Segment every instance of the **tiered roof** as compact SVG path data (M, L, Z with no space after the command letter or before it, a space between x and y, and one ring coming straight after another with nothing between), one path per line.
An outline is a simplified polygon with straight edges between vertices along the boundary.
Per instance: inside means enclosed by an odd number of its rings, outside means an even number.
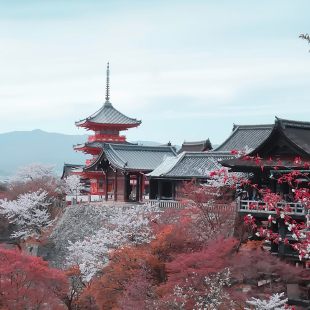
M105 142L103 141L95 141L91 142L86 142L81 144L77 144L72 147L76 150L81 149L91 148L95 149L99 149L101 150ZM121 143L123 144L138 145L135 143L131 143L126 141L124 142L112 142L115 144Z
M92 115L82 120L75 122L75 125L81 127L85 127L89 128L95 125L109 125L110 127L125 128L129 128L139 126L141 123L141 121L136 119L130 118L126 116L113 107L111 103L106 101L102 107L96 112Z
M86 118L79 121L75 122L75 125L79 127L85 127L88 129L95 128L106 127L110 128L114 128L118 130L126 130L127 128L136 127L140 125L142 121L132 118L128 117L113 107L110 101L109 87L109 78L110 74L109 69L109 62L107 68L107 78L105 103L100 109L90 116Z
M185 151L201 152L212 149L211 141L208 139L207 140L199 141L192 142L184 141L181 148L178 152L178 154L179 154Z

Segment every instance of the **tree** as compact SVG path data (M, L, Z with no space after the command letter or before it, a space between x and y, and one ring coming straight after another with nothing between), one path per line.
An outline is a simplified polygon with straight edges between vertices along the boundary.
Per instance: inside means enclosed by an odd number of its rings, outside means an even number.
M13 181L25 181L25 182L30 180L33 181L40 179L46 179L54 176L54 169L55 165L47 164L43 164L39 162L35 162L37 163L31 163L26 166L20 166L16 171L13 177L12 178Z
M10 180L8 184L7 189L4 196L10 200L15 200L19 195L30 192L34 192L38 191L42 189L48 193L48 198L58 197L61 193L60 179L57 176L53 170L54 165L45 165L41 163L33 163L26 166L20 167L17 170L14 175Z
M0 308L9 310L22 309L53 309L57 310L66 308L60 300L67 294L68 286L68 282L65 275L62 271L48 267L48 262L44 262L42 258L34 257L14 249L11 250L0 247Z
M253 300L247 300L247 303L252 306L254 306L254 308L245 308L245 310L285 310L290 309L294 310L296 308L292 307L288 307L287 304L288 299L287 298L283 299L284 293L280 293L280 294L277 293L272 295L268 294L267 296L268 300L262 300L254 298L251 299Z
M46 229L51 226L52 222L47 207L50 204L46 202L47 196L47 192L42 190L36 192L23 194L18 196L16 200L9 201L5 198L0 200L0 214L3 214L12 224L16 225L17 229L11 236L13 238L20 238L25 239L29 237L34 237L39 238Z
M69 242L69 248L68 246L69 255L67 259L67 266L79 265L84 281L89 282L96 272L104 268L109 263L109 253L110 253L126 242L133 244L139 244L144 242L151 238L150 232L149 221L154 220L158 217L158 208L147 206L134 206L119 208L113 207L108 207L110 214L109 221L103 223L101 228L92 236L82 241L78 241L74 243Z
M64 179L64 190L67 195L75 195L77 200L77 196L81 194L81 192L84 188L80 181L80 177L77 175L71 175Z

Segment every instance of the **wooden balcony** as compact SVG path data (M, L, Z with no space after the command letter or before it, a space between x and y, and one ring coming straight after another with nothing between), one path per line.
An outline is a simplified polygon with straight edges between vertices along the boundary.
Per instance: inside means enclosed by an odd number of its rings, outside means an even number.
M276 210L269 210L267 203L259 201L249 200L240 200L239 198L238 203L238 212L240 213L244 213L251 214L254 216L256 214L259 216L266 216L274 214L276 214ZM287 202L283 201L284 202L279 202L277 206L278 208L282 208L289 207L291 210L291 212L287 212L287 214L293 217L298 217L302 218L306 216L307 212L307 208L302 204L298 203Z

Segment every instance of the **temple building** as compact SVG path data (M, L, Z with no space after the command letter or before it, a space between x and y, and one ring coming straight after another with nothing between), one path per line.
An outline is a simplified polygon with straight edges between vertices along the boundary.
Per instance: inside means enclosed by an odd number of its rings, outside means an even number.
M179 154L185 151L198 152L202 152L212 150L212 145L209 139L205 140L192 142L184 141L181 148L178 152L178 154Z
M75 145L74 150L83 152L92 155L92 159L86 160L86 165L72 170L73 173L80 175L82 179L90 179L90 193L106 200L121 201L141 201L143 195L147 196L149 188L149 181L145 179L144 174L153 170L163 161L166 156L177 156L175 148L169 144L155 147L145 146L141 146L127 142L125 136L120 134L120 132L139 126L141 121L126 116L114 108L111 102L109 93L110 87L109 83L110 75L108 63L107 70L107 74L106 95L105 102L99 110L90 116L75 123L76 127L82 127L95 133L91 136L89 136L88 141L82 144Z

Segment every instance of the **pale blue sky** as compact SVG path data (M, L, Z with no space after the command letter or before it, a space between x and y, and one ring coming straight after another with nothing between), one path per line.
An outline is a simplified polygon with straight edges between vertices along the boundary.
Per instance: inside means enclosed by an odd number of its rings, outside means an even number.
M104 101L105 75L106 62L110 61L111 75L111 101L116 108L128 116L143 120L141 126L126 133L129 140L148 140L181 144L183 140L192 141L209 138L214 145L221 142L230 134L233 123L240 124L273 123L275 115L283 118L310 121L309 93L310 77L310 45L298 38L300 33L310 32L310 21L309 16L310 0L279 1L219 0L207 1L156 1L141 1L17 0L0 0L0 133L18 130L30 130L38 128L46 131L70 134L85 133L82 129L75 129L74 121L84 118L98 110Z

